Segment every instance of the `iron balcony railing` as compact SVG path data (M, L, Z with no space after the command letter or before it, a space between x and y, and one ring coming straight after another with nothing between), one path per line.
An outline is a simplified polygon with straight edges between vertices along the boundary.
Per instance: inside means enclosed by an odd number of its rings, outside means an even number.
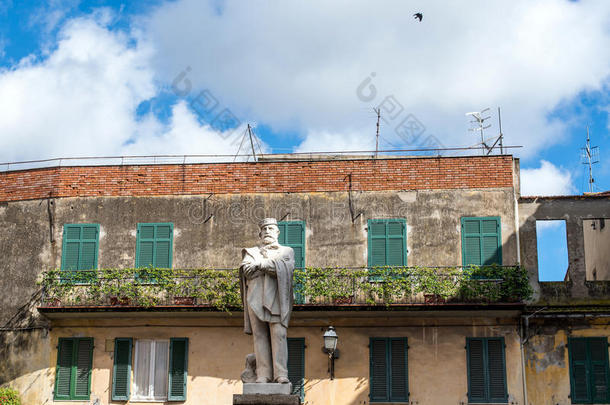
M527 272L519 266L494 266L480 267L387 267L365 268L310 268L296 269L294 275L294 290L295 304L309 306L388 306L420 304L431 305L481 303L520 303L530 298L532 291L528 281ZM43 273L40 283L43 289L43 301L41 305L45 307L77 307L128 306L149 308L161 306L211 307L223 310L240 308L239 272L235 269L146 269L63 270L52 270Z

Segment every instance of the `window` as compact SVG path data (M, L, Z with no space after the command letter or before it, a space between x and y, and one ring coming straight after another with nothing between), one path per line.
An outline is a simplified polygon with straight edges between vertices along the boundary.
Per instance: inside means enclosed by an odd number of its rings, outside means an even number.
M370 402L408 402L409 397L408 384L408 358L407 354L408 348L406 336L399 338L370 338L369 348L370 352Z
M280 221L278 225L280 232L278 240L279 244L293 248L295 257L295 268L305 268L305 221ZM304 303L305 299L298 291L301 284L297 277L295 277L295 301L298 305Z
M577 404L610 403L608 353L608 343L607 338L601 338L594 337L590 338L569 338L568 340L570 371L571 399L572 403Z
M462 258L463 266L476 265L478 266L496 264L502 265L501 234L501 222L500 217L462 217L461 222L462 246Z
M167 399L169 343L168 341L154 340L137 340L135 347L134 378L134 399L141 400L163 400Z
M377 266L404 266L407 264L406 239L406 221L403 219L368 219L368 264L370 267Z
M99 228L99 224L65 224L63 229L62 248L62 257L61 270L92 270L97 269ZM71 273L76 280L85 281L86 276L95 276L89 272L79 275L76 273Z
M303 268L305 265L305 221L280 221L278 225L280 232L278 241L280 245L288 246L294 249L295 256L295 268Z
M508 397L506 383L505 356L505 349L504 339L500 337L498 338L467 338L467 362L468 394L469 402L474 403L508 403Z
M115 350L112 385L112 400L173 401L186 401L186 395L188 344L188 338L172 338L168 340L136 340L133 364L133 382L131 379L133 338L116 338L115 343Z
M568 266L568 251L566 225L566 220L536 220L536 236L537 244L538 272L539 281L565 281Z
M304 402L304 374L305 360L305 338L287 338L288 350L288 377L292 384L292 394L300 396L302 402Z
M136 268L146 267L161 268L172 268L172 262L173 228L173 223L139 223L137 233L136 262Z
M90 395L91 375L93 348L93 338L60 338L58 344L58 352L56 374L54 400L89 400Z

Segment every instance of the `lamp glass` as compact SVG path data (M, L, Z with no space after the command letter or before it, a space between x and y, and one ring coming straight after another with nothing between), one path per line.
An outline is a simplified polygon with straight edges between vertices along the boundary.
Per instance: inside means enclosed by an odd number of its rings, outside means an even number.
M324 334L324 345L325 349L333 353L336 349L338 338L338 337L333 327L332 326L328 328L328 329Z

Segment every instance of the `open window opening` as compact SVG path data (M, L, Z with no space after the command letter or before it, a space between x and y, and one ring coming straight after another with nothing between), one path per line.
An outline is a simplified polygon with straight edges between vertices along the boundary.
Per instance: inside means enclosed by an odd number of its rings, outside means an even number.
M565 281L568 268L568 256L567 241L566 224L565 220L537 220L536 225L539 281Z
M610 219L603 218L597 219L589 219L583 220L583 230L585 254L586 281L595 281L610 280Z

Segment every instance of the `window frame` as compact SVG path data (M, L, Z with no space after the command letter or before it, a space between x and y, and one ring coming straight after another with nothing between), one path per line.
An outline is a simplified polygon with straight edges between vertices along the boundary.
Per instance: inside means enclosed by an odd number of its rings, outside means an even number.
M174 228L174 224L171 222L167 222L163 223L137 223L136 247L135 268L147 268L150 266L141 266L140 261L141 245L142 241L141 232L141 227L146 226L154 226L154 236L152 239L153 243L153 250L152 254L153 262L152 268L157 268L156 260L157 244L158 239L156 236L158 226L170 226L169 251L169 262L168 269L173 269L173 250ZM151 239L146 238L145 242Z
M483 403L481 404L496 403L501 404L508 403L508 387L506 367L506 346L504 337L466 337L466 344L467 376L468 400L469 403ZM499 401L495 398L491 399L490 388L490 382L489 369L490 367L488 351L488 342L493 340L501 342L502 353L504 388L504 398ZM479 340L483 342L483 357L484 379L484 390L486 395L486 399L473 399L470 388L471 376L470 351L470 342L474 341Z
M495 263L489 264L479 263L481 264L474 264L466 263L465 245L464 240L467 235L465 231L465 222L471 220L478 220L480 224L483 220L495 220L497 229L496 235L498 240L497 253L498 251L497 257L498 261L497 265L501 266L503 262L502 245L502 238L501 229L502 227L501 216L488 216L484 217L461 217L460 221L461 245L462 265L463 267L474 266L485 266L492 265ZM484 232L479 232L479 246L481 257L481 262L482 262L483 248L482 244Z
M297 342L301 344L301 349L302 361L300 373L302 377L302 382L301 386L295 394L296 387L293 383L293 390L292 394L297 395L297 393L300 397L302 403L304 403L305 393L305 352L306 346L304 337L298 337L292 338L288 337L287 340L287 345L291 342ZM290 365L290 355L288 361L288 365ZM289 375L290 374L290 370L288 366Z
M409 403L410 399L409 382L409 377L408 354L409 348L408 341L408 337L369 337L369 403ZM385 363L386 371L386 386L387 396L383 399L372 399L372 392L373 366L373 352L372 348L374 340L383 340L385 343L385 355L386 359ZM404 342L405 354L404 362L406 398L392 398L392 373L391 350L391 341L400 341Z
M131 395L129 400L136 402L164 402L168 401L169 393L170 354L171 354L170 343L170 339L134 339L136 343L132 346L134 351L133 358L133 375L131 379L130 387ZM142 342L152 342L151 353L155 354L151 357L150 368L148 371L149 375L149 387L148 385L149 393L152 387L152 396L146 397L141 397L137 395L136 374L139 355L138 346ZM165 377L167 383L165 396L161 397L154 397L154 386L155 366L156 346L157 342L162 342L167 343L167 356Z
M306 268L306 222L303 220L297 220L293 221L278 221L278 228L281 236L281 226L284 226L298 224L301 226L301 234L302 244L300 245L302 248L301 260L302 264L301 268ZM280 243L280 245L291 247L295 244ZM300 267L295 266L296 269Z
M278 229L280 230L280 234L278 236L278 243L281 245L293 248L298 245L293 244L281 243L280 238L282 235L282 225L286 229L288 225L300 224L301 228L301 236L302 244L299 245L301 248L301 260L302 266L296 266L296 255L295 258L295 269L305 269L306 265L305 258L306 260L306 224L304 220L297 220L293 221L278 221ZM294 295L294 302L297 304L301 304L305 303L305 298L302 294L295 292ZM294 286L300 286L299 280L295 276Z
M61 337L58 339L57 350L57 360L55 374L55 380L53 392L53 397L54 401L89 400L91 392L91 381L93 365L94 337ZM71 358L69 390L70 392L67 398L64 396L59 396L57 391L58 387L58 380L60 361L60 351L62 341L66 341L70 339L73 343ZM89 352L89 364L87 388L87 395L76 395L76 377L78 358L78 349L80 341L89 341L91 345L91 348Z
M609 346L607 337L568 337L569 376L570 378L570 398L572 404L610 404L610 370L608 348ZM588 378L587 385L587 391L589 396L589 400L582 400L574 399L575 386L574 371L573 349L572 346L573 342L579 340L586 342L586 371L587 375L592 375L592 359L590 345L591 341L597 340L604 342L606 350L604 351L605 357L604 361L606 374L606 400L601 401L594 398L592 390L593 384L592 378Z
M63 225L62 236L62 240L61 263L60 270L62 274L61 278L61 282L71 282L75 284L88 284L91 280L96 278L98 274L83 274L79 275L79 272L90 272L98 269L99 247L100 224L94 223L71 223ZM92 269L86 268L81 268L81 261L83 253L83 244L87 242L93 242L93 239L84 239L82 236L85 227L94 227L96 235L94 240L95 244L94 265ZM77 242L79 243L79 250L76 269L68 269L66 263L67 244ZM80 228L79 236L80 235L79 239L71 239L67 237L68 231L71 228Z

